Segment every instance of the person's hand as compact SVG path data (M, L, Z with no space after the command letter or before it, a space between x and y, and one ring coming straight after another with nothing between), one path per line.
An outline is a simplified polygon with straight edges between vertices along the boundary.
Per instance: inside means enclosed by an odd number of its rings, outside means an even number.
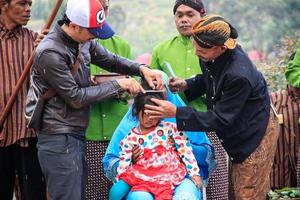
M98 81L97 83L96 78L95 76L91 76L91 85L93 86L98 85Z
M44 39L45 35L47 35L49 33L49 29L45 29L40 33L39 33L35 41L34 42L34 47L37 47L40 42Z
M201 189L202 187L202 180L200 176L198 175L193 175L191 178L191 179L198 188Z
M157 71L151 69L145 65L140 67L140 72L151 88L154 90L156 89L159 90L163 89L164 85L164 80L163 82L162 74Z
M172 77L168 80L170 81L168 82L170 90L174 93L177 92L181 92L185 91L188 87L187 82L183 79L176 77Z
M119 84L121 88L129 93L134 96L141 92L144 93L145 93L144 89L143 88L139 83L138 81L137 81L133 78L124 78L122 79L118 79L116 80L118 84Z
M175 148L176 148L175 143L175 142L174 138L169 135L168 136L167 142L170 144L168 145L170 145Z
M150 119L156 119L167 118L171 118L176 116L176 111L177 109L175 105L168 101L164 100L157 99L155 98L151 98L151 101L155 103L157 106L146 104L145 107L145 113L149 114L150 115Z
M142 155L143 151L138 145L135 145L132 150L132 163L135 164L138 160L141 155Z

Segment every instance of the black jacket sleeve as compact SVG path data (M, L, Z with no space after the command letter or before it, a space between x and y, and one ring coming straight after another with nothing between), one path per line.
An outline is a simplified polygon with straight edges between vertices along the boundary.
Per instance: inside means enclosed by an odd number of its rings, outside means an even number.
M186 97L188 101L191 101L203 95L206 91L206 84L204 80L203 75L197 75L193 78L187 79L186 80L188 87L188 89L184 92Z
M206 112L198 112L190 107L181 107L177 108L176 118L177 122L178 129L182 131L216 131L218 132L232 126L238 117L246 102L248 98L251 93L252 88L249 82L246 78L240 77L232 77L228 78L226 83L224 83L222 94L220 98L216 103L214 109Z
M37 70L50 87L54 89L57 94L70 106L74 108L81 108L90 104L98 102L117 95L122 89L120 87L116 81L108 82L97 86L81 87L76 82L74 78L71 73L71 68L64 57L58 51L47 50L42 52L35 64Z

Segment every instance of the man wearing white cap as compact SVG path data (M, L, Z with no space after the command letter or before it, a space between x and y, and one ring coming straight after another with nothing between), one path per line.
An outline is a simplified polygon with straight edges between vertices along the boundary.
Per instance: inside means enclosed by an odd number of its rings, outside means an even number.
M106 70L123 74L142 76L146 79L153 89L161 89L164 85L160 74L152 71L148 67L120 57L110 53L91 39L96 37L102 39L110 38L114 33L105 19L104 10L98 0L68 0L66 13L64 17L39 45L36 52L31 78L31 83L40 92L40 96L50 89L54 91L55 95L47 100L44 105L42 118L37 131L39 133L37 146L40 165L45 176L50 199L69 200L80 200L86 198L84 194L87 174L85 156L85 133L88 122L90 105L97 102L105 100L109 98L117 97L125 91L134 94L145 91L134 78L119 79L94 86L90 86L90 72L89 67L91 63L99 66L103 66ZM76 67L76 63L80 63L77 70L71 70Z

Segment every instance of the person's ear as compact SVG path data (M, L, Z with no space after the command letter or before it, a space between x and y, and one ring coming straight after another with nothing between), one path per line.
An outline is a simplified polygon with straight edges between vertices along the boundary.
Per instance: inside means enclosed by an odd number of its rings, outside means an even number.
M216 46L216 45L210 48L211 49L214 51L220 51L221 50L221 46Z
M221 53L225 52L228 48L224 45L220 46L213 46L211 49L215 52L217 53L218 51L218 54L223 54Z
M223 45L222 44L221 49L223 51L228 49L228 47L224 45Z
M226 51L228 48L227 46L223 45L221 46L220 47L220 52L222 52L222 53Z
M105 17L108 17L109 15L109 8L107 8L107 10L105 12Z
M0 13L6 11L8 8L8 3L4 0L0 0L0 10L1 12Z

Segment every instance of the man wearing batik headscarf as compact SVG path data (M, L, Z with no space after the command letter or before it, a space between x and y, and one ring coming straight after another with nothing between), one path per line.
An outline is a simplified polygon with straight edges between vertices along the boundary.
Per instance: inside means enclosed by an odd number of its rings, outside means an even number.
M176 0L173 9L174 19L177 30L179 34L167 40L161 42L154 47L151 60L150 67L154 69L158 69L163 71L169 75L171 75L165 63L169 63L175 74L177 76L185 79L194 77L197 74L202 74L200 66L199 59L195 53L195 49L192 43L192 25L206 15L204 3L200 0ZM218 138L215 134L207 133L208 136L215 148L215 154L218 165L209 180L209 183L207 187L207 196L208 200L221 199L227 199L228 197L228 157ZM179 93L185 103L198 111L207 111L206 100L204 96L199 97L191 101L187 101L184 93Z
M176 107L170 102L152 99L158 106L146 105L146 113L150 114L154 118L172 117L176 116L177 126L180 131L213 131L220 139L223 146L229 155L232 166L232 180L235 198L236 200L246 199L265 200L269 187L269 176L275 152L278 136L278 124L275 119L274 114L270 112L270 100L266 82L263 76L256 68L247 55L237 43L236 39L238 36L236 29L221 16L213 15L209 15L200 20L194 25L192 29L196 54L200 59L203 75L198 75L194 78L185 80L179 78L171 79L169 85L173 91L179 90L184 91L188 99L191 100L205 93L207 94L208 112L199 112L190 107Z

